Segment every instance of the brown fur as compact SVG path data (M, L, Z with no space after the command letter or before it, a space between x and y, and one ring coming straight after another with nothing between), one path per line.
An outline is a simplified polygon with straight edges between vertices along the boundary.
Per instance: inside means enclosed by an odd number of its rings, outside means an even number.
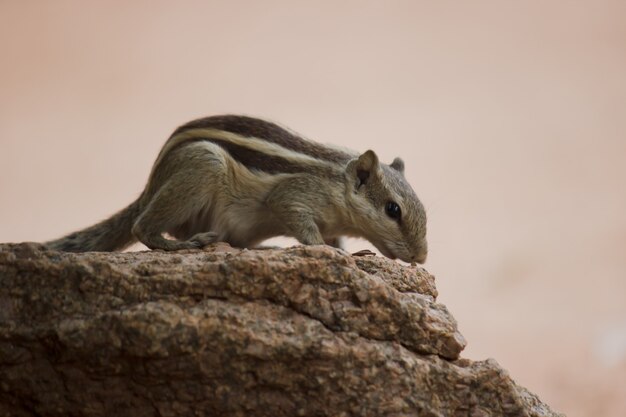
M380 164L373 150L360 155L338 150L306 140L273 123L248 117L228 115L204 118L183 125L170 136L155 162L144 192L136 202L104 222L48 243L52 249L71 251L110 250L121 249L136 239L150 248L169 250L197 248L216 241L225 241L234 246L251 247L270 237L281 235L292 236L304 244L338 243L340 236L365 237L387 256L411 262L424 262L426 255L426 217L423 206L404 177L404 163L397 157L391 165ZM402 209L402 219L392 219L385 212L385 205L391 201L396 202ZM177 240L167 239L162 235L167 232Z
M198 128L209 128L221 130L234 133L244 137L251 137L260 138L279 145L291 150L320 159L337 163L344 163L351 159L351 155L341 151L333 149L305 139L272 122L247 116L233 115L220 115L207 117L195 120L185 124L177 129L172 135L173 136L183 131Z

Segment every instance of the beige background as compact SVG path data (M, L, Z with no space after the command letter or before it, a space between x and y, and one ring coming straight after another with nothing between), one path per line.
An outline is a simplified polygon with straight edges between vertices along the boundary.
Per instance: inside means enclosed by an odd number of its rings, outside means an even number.
M274 119L314 139L360 150L375 149L386 162L399 154L406 160L409 179L429 211L430 256L426 267L437 276L440 298L457 318L469 345L464 355L474 359L495 358L521 383L568 416L625 416L626 412L626 38L626 1L404 1L351 1L95 2L69 1L30 2L0 1L0 241L46 240L100 220L131 201L139 193L160 147L175 126L198 116L229 112L250 114ZM351 242L352 250L367 247L364 242Z

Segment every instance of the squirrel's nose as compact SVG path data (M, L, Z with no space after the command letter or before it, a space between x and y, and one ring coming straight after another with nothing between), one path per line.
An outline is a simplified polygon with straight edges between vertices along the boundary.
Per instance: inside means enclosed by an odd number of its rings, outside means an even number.
M420 264L424 264L426 260L427 256L427 252L426 251L415 254L414 254L411 259L415 262L419 263Z

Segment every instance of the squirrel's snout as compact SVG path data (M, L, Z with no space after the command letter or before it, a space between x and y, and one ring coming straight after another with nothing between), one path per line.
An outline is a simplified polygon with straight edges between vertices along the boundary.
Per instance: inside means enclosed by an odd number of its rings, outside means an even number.
M428 253L427 246L425 245L421 248L420 248L418 252L412 255L412 261L420 264L424 264L427 258Z
M427 258L427 254L428 253L424 252L413 256L413 261L416 262L420 264L424 264Z

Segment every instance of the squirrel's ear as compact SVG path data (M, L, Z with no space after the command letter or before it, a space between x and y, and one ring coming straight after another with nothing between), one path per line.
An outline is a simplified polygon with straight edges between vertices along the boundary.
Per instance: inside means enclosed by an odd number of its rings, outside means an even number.
M394 169L403 175L404 175L404 171L405 167L404 162L400 157L396 157L390 165L390 167Z
M357 178L357 188L361 185L365 184L372 175L377 175L380 168L379 165L379 161L377 156L371 149L362 154L356 159L351 161L348 166L348 169L352 171Z

